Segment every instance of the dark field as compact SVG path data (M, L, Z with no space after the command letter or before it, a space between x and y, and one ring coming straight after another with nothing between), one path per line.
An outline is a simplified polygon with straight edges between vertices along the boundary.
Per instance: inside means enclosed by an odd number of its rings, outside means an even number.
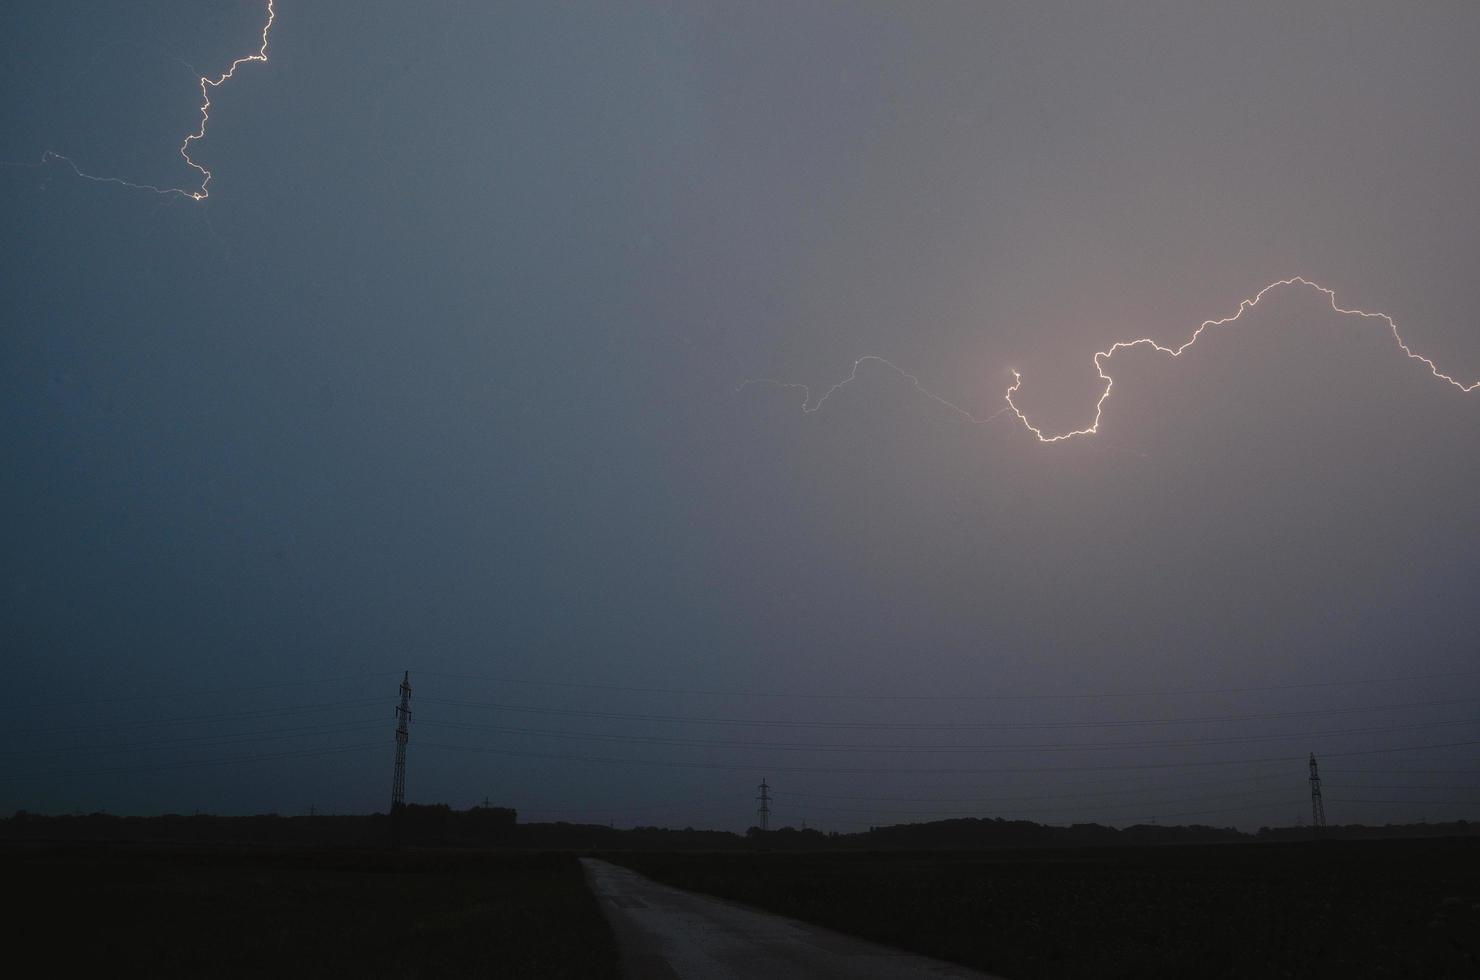
M571 855L443 851L284 850L92 845L60 847L10 845L0 850L12 912L8 914L9 954L12 961L37 963L43 975L191 977L243 976L524 977L607 978L619 975L611 935Z
M1143 977L1480 977L1480 841L1469 839L1247 844L986 852L783 854L615 854L608 859L673 885L726 897L878 941L1015 978Z

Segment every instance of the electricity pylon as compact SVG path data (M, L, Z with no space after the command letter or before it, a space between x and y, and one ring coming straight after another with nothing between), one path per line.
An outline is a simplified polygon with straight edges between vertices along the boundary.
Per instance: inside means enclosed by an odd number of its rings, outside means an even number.
M398 722L396 730L396 747L391 806L391 810L393 814L404 805L405 785L405 750L409 738L408 727L410 712L409 704L411 692L408 669L403 676L403 680L400 686L400 703L396 710Z
M1311 795L1312 818L1315 831L1319 833L1326 825L1321 786L1321 781L1318 770L1317 760L1313 752L1309 757L1309 780Z

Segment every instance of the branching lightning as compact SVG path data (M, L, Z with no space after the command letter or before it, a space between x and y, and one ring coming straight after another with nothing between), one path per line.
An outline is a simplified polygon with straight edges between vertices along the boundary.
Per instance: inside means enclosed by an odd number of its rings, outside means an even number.
M44 164L53 160L65 163L78 177L100 183L109 183L131 188L151 191L163 196L178 195L199 202L209 197L209 185L213 177L213 172L195 160L190 153L192 143L205 139L212 103L209 90L219 87L232 78L239 67L252 62L267 62L269 34L275 20L274 0L266 0L266 20L261 32L261 45L257 52L237 58L219 77L199 76L199 84L202 100L199 108L200 120L198 128L184 137L177 151L188 166L200 175L200 182L197 188L167 187L135 182L118 177L100 176L86 173L68 156L48 150L43 153L40 161Z
M752 385L801 391L803 395L802 411L805 415L817 412L832 395L857 379L860 366L870 362L883 365L906 379L916 391L953 412L965 421L974 424L983 424L1003 415L1012 409L1008 406L984 417L979 417L925 387L915 375L907 371L888 359L877 355L865 355L856 359L848 376L831 386L813 402L810 385L784 382L771 379L746 379L737 386L736 392Z
M1235 322L1252 309L1271 291L1283 287L1304 287L1322 294L1336 314L1380 321L1386 325L1398 347L1408 358L1422 363L1434 378L1467 393L1480 389L1480 379L1465 383L1439 370L1434 361L1414 351L1404 340L1395 321L1389 314L1339 306L1334 290L1300 276L1270 282L1251 297L1240 302L1237 312L1227 317L1203 321L1180 346L1168 347L1148 337L1115 342L1106 349L1095 353L1092 360L1097 375L1105 385L1096 403L1093 421L1085 427L1052 434L1032 422L1014 400L1023 383L1022 375L1013 368L1014 381L1005 392L1006 407L981 418L923 386L917 377L885 358L868 354L855 360L848 376L830 387L813 402L810 386L767 379L746 379L737 389L757 385L800 390L804 397L802 411L809 414L818 411L830 396L857 379L859 367L867 361L885 365L905 378L922 394L974 424L984 423L1010 412L1041 443L1055 443L1098 433L1106 402L1112 393L1114 380L1105 370L1106 363L1120 350L1144 346L1175 358L1191 348L1206 330Z
M1185 342L1174 348L1165 346L1150 338L1114 342L1108 349L1094 353L1093 362L1098 376L1105 384L1097 403L1093 421L1089 426L1048 436L1040 427L1031 423L1026 415L1012 400L1021 387L1023 377L1013 369L1014 382L1006 391L1005 398L1010 409L1023 424L1040 442L1051 443L1097 433L1103 416L1103 407L1113 390L1113 378L1105 372L1104 365L1118 350L1146 346L1175 358L1193 346L1205 330L1234 322L1259 303L1267 293L1279 287L1302 286L1315 290L1325 296L1332 310L1341 315L1380 320L1386 324L1398 346L1407 357L1425 364L1433 377L1468 393L1480 387L1480 379L1466 384L1440 371L1433 361L1413 351L1403 339L1394 320L1384 313L1344 308L1338 304L1334 290L1298 276L1269 283L1252 297L1241 302L1236 313L1225 318L1203 321Z

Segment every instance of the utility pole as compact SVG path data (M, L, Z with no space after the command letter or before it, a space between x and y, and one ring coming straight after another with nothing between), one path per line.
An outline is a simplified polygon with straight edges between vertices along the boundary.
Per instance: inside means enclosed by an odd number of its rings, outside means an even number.
M759 820L759 826L762 831L767 831L769 827L770 804L769 787L764 779L758 788L759 792L757 799L759 806L757 812Z
M396 747L391 806L391 811L393 818L404 805L405 785L405 749L409 737L408 726L410 711L409 704L411 693L408 670L404 675L399 689L400 701L396 711L398 722L396 730Z
M1314 831L1319 835L1326 825L1318 765L1315 755L1311 753L1309 757L1309 781L1311 796L1312 818Z

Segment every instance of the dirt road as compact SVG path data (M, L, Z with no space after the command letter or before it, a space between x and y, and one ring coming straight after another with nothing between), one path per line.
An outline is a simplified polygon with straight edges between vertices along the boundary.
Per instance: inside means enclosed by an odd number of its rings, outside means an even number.
M629 870L596 859L583 859L589 882L614 930L628 980L801 980L805 978L835 978L841 980L891 980L898 978L973 978L989 980L986 975L962 967L878 945L812 925L653 882Z

